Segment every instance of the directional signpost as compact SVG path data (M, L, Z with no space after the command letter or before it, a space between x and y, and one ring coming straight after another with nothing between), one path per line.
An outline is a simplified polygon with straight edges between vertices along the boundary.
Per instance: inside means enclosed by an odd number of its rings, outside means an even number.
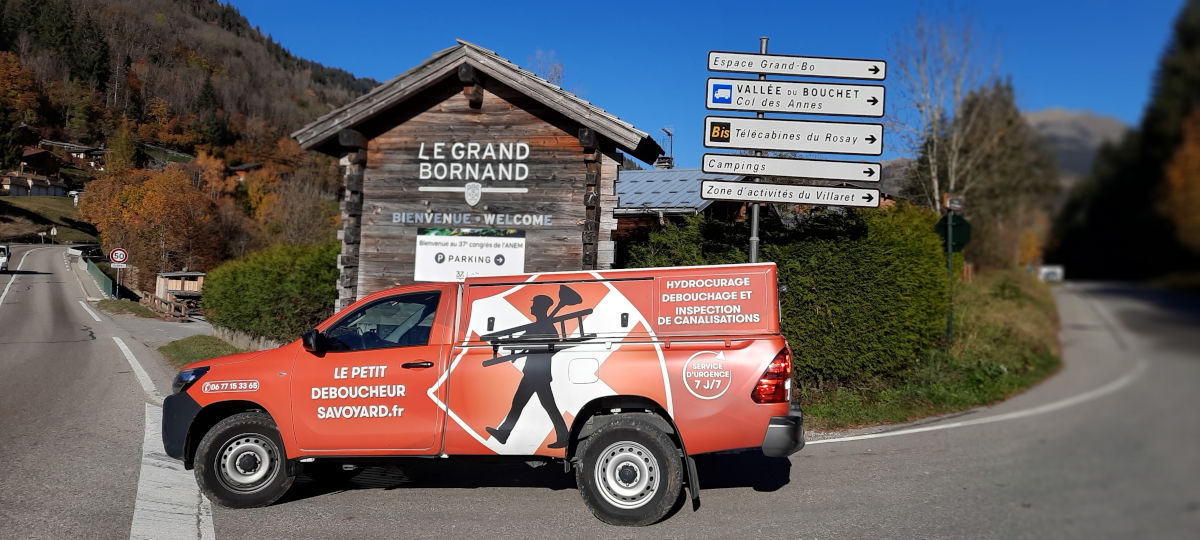
M880 117L884 115L885 86L876 85L862 85L750 80L746 79L709 78L706 106L710 109L849 116Z
M701 186L701 197L710 200L723 200L821 205L830 205L868 207L878 207L879 190L873 189L857 189L815 186L740 182L732 181L703 180Z
M818 121L782 120L737 117L708 116L705 120L705 134L704 143L706 147L851 154L880 155L883 149L883 126L879 124L825 122Z
M829 160L764 157L762 150L832 154L881 155L883 151L883 128L882 124L766 119L764 113L779 113L872 117L883 117L886 88L879 85L767 80L766 75L882 80L886 77L887 62L876 60L767 54L767 37L761 37L759 54L710 50L706 64L710 71L758 74L757 80L717 77L707 79L706 108L715 110L756 112L755 117L713 116L705 117L704 147L754 150L753 156L704 153L703 172L752 175L749 182L702 181L701 197L705 199L743 201L751 203L750 262L757 262L759 203L771 202L862 207L879 207L879 190L871 189L759 183L759 176L814 178L868 182L880 181L880 164Z

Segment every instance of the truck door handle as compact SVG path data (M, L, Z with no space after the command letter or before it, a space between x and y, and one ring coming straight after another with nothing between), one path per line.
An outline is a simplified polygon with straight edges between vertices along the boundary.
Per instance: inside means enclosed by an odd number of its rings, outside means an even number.
M417 368L426 368L433 367L434 363L431 361L420 361L416 362L409 362L402 364L402 368L408 369Z

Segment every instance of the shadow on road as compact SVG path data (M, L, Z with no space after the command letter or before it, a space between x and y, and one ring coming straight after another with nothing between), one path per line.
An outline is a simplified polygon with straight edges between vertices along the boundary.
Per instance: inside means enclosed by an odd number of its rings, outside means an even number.
M1089 293L1115 300L1131 300L1143 305L1131 304L1118 305L1113 314L1120 318L1125 327L1145 340L1152 338L1157 345L1187 351L1194 350L1197 342L1195 329L1200 327L1200 297L1190 293L1150 288L1131 284L1111 283L1095 283L1086 285Z
M1134 285L1114 283L1094 283L1088 287L1089 291L1099 295L1130 298L1153 305L1162 309L1191 319L1195 322L1200 323L1200 296L1191 293L1150 288Z
M10 270L8 271L0 271L0 275L49 275L49 272L34 271L24 270Z
M556 490L577 489L574 470L566 474L560 462L496 457L475 458L461 457L450 459L401 459L384 463L365 463L360 473L348 480L334 481L313 479L301 472L291 490L276 504L281 504L344 491L367 489L455 488L468 489L491 487L533 488ZM790 481L790 461L785 458L768 458L759 451L719 454L695 456L701 491L708 490L750 487L756 491L777 491Z

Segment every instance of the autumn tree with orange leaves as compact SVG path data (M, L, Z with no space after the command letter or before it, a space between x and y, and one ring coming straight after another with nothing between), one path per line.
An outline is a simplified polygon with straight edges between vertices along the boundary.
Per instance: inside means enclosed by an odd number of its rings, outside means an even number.
M4 126L0 131L0 167L10 168L15 166L20 156L19 138L17 130L21 122L34 123L37 117L38 97L35 89L33 74L22 67L15 56L9 52L0 51L0 126Z
M180 166L172 166L162 171L132 169L96 180L91 183L86 197L81 200L80 213L86 219L96 224L106 248L121 246L129 251L132 261L140 270L138 287L152 289L155 273L163 271L173 271L186 269L207 270L221 261L220 241L213 233L216 205L193 185L189 174Z
M1175 226L1177 236L1182 244L1195 253L1200 253L1200 212L1196 212L1200 205L1200 107L1196 107L1184 122L1182 142L1175 152L1166 169L1166 182L1159 207Z

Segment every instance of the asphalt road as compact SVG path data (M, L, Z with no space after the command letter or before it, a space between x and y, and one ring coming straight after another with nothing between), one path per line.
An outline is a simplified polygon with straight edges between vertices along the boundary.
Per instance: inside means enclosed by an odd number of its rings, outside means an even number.
M617 529L598 522L585 510L570 476L560 466L476 460L415 460L368 468L351 483L335 487L300 479L280 504L257 510L212 509L211 528L219 538L563 537L741 537L749 534L788 538L869 537L1012 537L1194 538L1200 530L1200 413L1194 388L1200 380L1200 300L1118 284L1068 284L1056 289L1063 329L1064 369L1046 382L1000 405L910 425L825 435L788 460L749 455L701 456L702 507L695 511L688 505L660 524L640 529ZM161 393L168 389L169 375L149 346L179 330L101 314L97 323L77 302L86 295L65 268L61 248L31 252L0 305L0 533L6 537L129 537L138 486L147 398L111 337L124 336Z

